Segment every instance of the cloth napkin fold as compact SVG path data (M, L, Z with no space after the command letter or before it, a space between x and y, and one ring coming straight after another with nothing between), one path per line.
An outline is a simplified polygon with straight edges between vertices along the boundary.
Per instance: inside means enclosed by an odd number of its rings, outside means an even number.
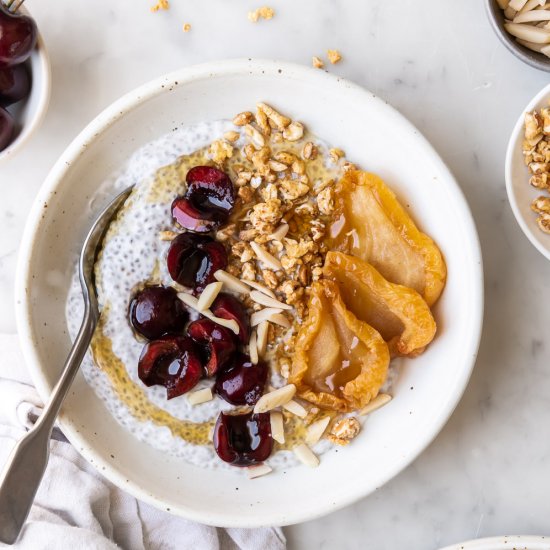
M56 428L52 436L50 460L26 525L19 540L12 548L35 550L45 549L66 550L115 550L284 550L287 544L280 528L239 529L227 529L205 526L160 511L138 500L114 486L88 465ZM4 465L15 442L34 423L42 408L41 400L32 385L24 364L16 335L0 335L0 468ZM0 543L0 547L8 547Z

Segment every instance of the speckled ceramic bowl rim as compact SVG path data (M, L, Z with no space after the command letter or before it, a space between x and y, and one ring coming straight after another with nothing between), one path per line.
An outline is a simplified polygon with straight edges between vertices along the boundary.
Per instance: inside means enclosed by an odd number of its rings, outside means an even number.
M249 75L267 75L293 79L315 79L340 86L348 99L359 102L368 100L375 103L386 115L390 124L394 123L407 131L414 133L420 147L425 150L449 184L448 190L454 205L463 218L467 229L463 237L469 244L473 273L471 298L476 307L472 315L468 338L464 343L464 366L456 376L454 388L449 393L441 414L433 418L431 425L393 468L388 468L378 487L390 480L407 466L429 445L445 424L457 405L465 389L475 362L480 340L483 315L483 273L479 240L471 213L462 192L446 166L426 139L399 113L385 102L356 84L328 73L300 65L271 60L249 59L238 59L203 64L184 68L154 80L125 95L96 117L68 147L54 166L39 192L28 219L21 244L16 281L16 318L24 357L40 395L46 399L49 394L49 384L43 371L33 339L31 303L25 288L31 284L30 261L34 237L39 230L43 204L48 201L58 184L66 175L71 164L85 152L88 145L126 113L150 98L163 93L171 86L184 86L189 82L214 76ZM353 503L374 491L376 487L365 487L359 482L336 498L319 500L319 504L314 510L292 509L291 519L281 511L271 513L269 518L237 517L229 511L205 516L195 512L191 507L169 502L171 512L193 520L213 525L251 527L269 524L288 524L311 520ZM81 454L110 481L142 500L165 510L167 503L161 499L144 491L138 482L128 479L116 465L103 459L97 449L91 448L70 418L64 416L59 420L62 429L76 449L87 448Z
M524 113L531 111L545 98L550 96L550 84L548 84L533 98L521 112L512 132L507 149L505 164L505 177L507 194L510 205L516 219L523 232L536 249L545 257L550 260L550 246L546 247L542 245L535 234L527 223L520 209L516 199L514 191L513 164L514 151L517 146L521 147L524 123ZM528 185L523 180L520 185Z
M0 152L0 164L13 158L32 137L37 131L44 119L48 109L51 93L51 65L48 53L42 36L39 31L37 38L37 45L35 51L32 55L38 55L38 65L40 68L40 79L38 83L40 87L39 99L33 117L25 124L17 137L7 148ZM28 15L30 15L23 5L20 10ZM33 86L36 82L35 75L33 72Z
M512 550L515 548L519 550L526 548L529 550L550 550L550 538L543 536L507 536L483 538L484 539L476 539L459 543L442 548L439 550Z
M519 59L529 65L535 68L543 71L550 72L550 59L541 53L530 50L515 41L515 40L503 27L504 18L502 14L497 14L496 10L502 11L495 0L486 0L485 5L488 18L495 33L505 47Z

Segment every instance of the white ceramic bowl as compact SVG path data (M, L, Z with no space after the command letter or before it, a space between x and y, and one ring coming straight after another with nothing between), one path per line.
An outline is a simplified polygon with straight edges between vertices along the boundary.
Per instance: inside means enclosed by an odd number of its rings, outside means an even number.
M28 98L9 107L16 120L16 137L9 146L0 152L0 164L14 157L37 130L42 122L48 108L51 89L51 70L49 57L42 36L39 32L36 46L27 62L30 66L32 85L30 94ZM19 10L26 15L30 15L26 7L22 6Z
M501 537L493 537L473 540L452 545L441 549L442 550L550 550L550 538L542 536L503 536Z
M314 69L274 61L238 60L188 67L145 85L125 96L99 115L73 142L52 169L31 212L22 243L17 279L17 321L25 357L41 396L48 397L70 345L64 317L64 305L75 260L90 221L107 198L94 198L97 186L137 148L180 125L229 117L264 100L305 123L313 132L345 150L349 159L380 174L396 191L426 231L436 238L446 257L449 273L448 285L435 311L440 333L426 353L405 365L394 390L395 400L368 419L364 433L348 447L324 454L320 468L295 467L250 482L241 470L209 471L194 467L140 442L116 423L81 375L77 377L60 419L62 429L77 449L111 481L143 500L177 514L208 524L250 527L271 524L288 524L311 519L345 506L374 491L406 467L429 444L447 420L462 395L476 357L481 328L483 304L480 248L472 217L459 187L437 154L415 128L386 103L353 83Z
M546 107L550 98L550 85L546 85L529 103L522 111L514 128L508 146L505 167L505 176L507 193L510 204L517 221L524 233L531 242L546 258L550 260L550 235L542 232L536 223L537 215L530 209L531 202L537 197L546 193L533 187L529 183L530 175L528 169L525 165L522 149L522 144L524 137L524 113Z

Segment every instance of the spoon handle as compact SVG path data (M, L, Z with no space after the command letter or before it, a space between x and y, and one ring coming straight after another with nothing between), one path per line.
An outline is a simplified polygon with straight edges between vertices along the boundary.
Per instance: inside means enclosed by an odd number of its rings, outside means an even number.
M0 476L0 542L12 544L16 541L28 515L48 462L50 438L54 423L62 404L87 350L97 324L97 316L87 299L84 318L78 334L65 363L60 377L41 416L30 431L16 443Z

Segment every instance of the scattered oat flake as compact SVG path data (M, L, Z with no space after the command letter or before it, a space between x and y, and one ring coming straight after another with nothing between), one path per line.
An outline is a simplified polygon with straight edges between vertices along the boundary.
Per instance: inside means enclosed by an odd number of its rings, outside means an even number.
M150 8L153 13L158 11L161 10L168 10L169 8L169 4L168 0L158 0L156 4Z
M315 68L321 69L324 67L324 63L319 57L315 56L313 56L312 59L312 66Z
M252 22L256 23L260 18L267 20L269 20L273 18L275 14L274 10L270 7L266 6L263 6L255 10L248 12L248 19Z
M327 56L331 64L336 64L343 58L338 50L334 50L331 49L327 50Z
M183 32L189 32L191 29L191 24L189 23L184 23L183 26Z

